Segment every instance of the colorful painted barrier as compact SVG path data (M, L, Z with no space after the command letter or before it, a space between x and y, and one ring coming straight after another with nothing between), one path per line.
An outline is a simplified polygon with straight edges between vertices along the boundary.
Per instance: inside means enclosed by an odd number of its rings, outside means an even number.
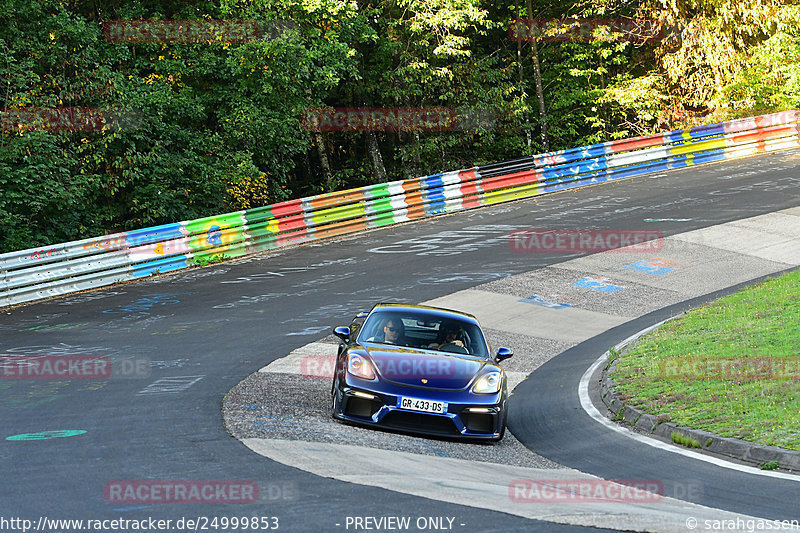
M0 307L95 288L180 269L220 258L231 258L305 242L369 229L648 173L800 146L800 111L793 110L693 128L575 148L461 170L298 199L242 211L44 247L0 254Z

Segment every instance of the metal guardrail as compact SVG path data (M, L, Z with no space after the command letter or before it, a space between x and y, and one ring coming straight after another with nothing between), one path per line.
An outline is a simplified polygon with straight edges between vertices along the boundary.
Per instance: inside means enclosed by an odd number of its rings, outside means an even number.
M800 146L800 111L792 110L659 134L621 140L532 156L505 162L293 200L252 209L44 247L0 254L0 307L100 287L188 267L216 257L232 258L289 245L378 227L653 172Z

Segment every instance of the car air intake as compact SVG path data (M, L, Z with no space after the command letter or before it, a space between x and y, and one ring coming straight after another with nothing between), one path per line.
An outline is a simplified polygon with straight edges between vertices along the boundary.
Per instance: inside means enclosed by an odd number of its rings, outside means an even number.
M489 433L494 431L495 423L495 415L490 413L469 413L465 415L466 421L465 423L468 430L472 432Z
M345 414L348 416L352 416L366 418L371 418L379 408L381 404L373 400L356 397L349 397L346 404Z

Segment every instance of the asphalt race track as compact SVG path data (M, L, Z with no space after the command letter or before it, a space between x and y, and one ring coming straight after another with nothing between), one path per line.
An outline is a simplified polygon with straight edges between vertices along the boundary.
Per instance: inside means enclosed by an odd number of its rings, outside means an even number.
M227 433L220 410L226 394L246 377L300 347L328 336L332 326L347 324L355 313L379 301L422 302L553 265L578 256L512 253L507 235L516 228L653 229L672 235L800 205L800 152L793 151L676 170L374 231L333 241L317 243L2 311L0 315L0 355L59 356L103 356L135 370L103 380L0 380L0 461L3 466L0 505L2 517L62 519L167 519L246 516L277 517L282 531L355 531L353 517L408 516L432 528L469 531L556 531L588 528L557 524L330 478L345 466L334 461L319 466L321 477L261 457ZM658 318L653 316L622 325L543 364L515 393L510 428L544 465L558 464L609 479L702 480L705 490L685 496L692 503L767 518L800 519L800 484L722 469L649 448L602 429L577 408L577 380L606 348ZM128 480L246 480L258 483L259 502L245 505L207 504L116 503L104 492L109 485ZM83 433L55 438L7 440L9 436L72 429ZM278 401L297 402L288 383L285 391L268 391ZM450 450L473 445L417 439ZM652 312L666 316L685 304L666 302L674 308ZM414 453L412 441L399 435L405 451ZM381 434L383 446L393 446L392 434ZM296 430L310 435L320 430L310 425ZM521 405L522 397L533 399L535 406ZM327 392L330 383L319 379L318 386Z

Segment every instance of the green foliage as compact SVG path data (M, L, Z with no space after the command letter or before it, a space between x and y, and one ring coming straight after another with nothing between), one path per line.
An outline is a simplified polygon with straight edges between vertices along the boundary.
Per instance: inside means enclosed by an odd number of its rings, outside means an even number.
M365 132L310 132L300 123L305 109L323 107L446 107L463 117L450 131L375 132L374 136L387 179L402 179L538 153L543 150L531 45L511 40L508 29L514 19L529 17L524 2L488 2L484 0L219 0L110 2L90 0L0 0L0 109L0 253L257 206L330 190L373 184L380 174ZM539 41L537 46L551 149L560 149L684 126L687 108L711 121L740 112L790 108L800 105L800 28L797 5L758 0L745 6L730 0L675 0L669 3L644 0L630 4L598 0L587 3L536 2L533 17L625 18L638 16L663 19L673 30L663 42L641 43L613 40L598 31L594 40L578 42ZM241 42L209 39L205 42L116 42L103 36L103 22L134 19L253 21L266 30L262 37ZM94 109L108 119L102 128L48 130L9 119L14 113L68 108ZM323 158L329 162L330 176L324 175Z
M770 0L755 0L744 3L728 0L673 0L668 3L657 0L644 0L640 8L641 15L664 21L667 35L655 52L651 73L661 79L660 90L656 91L657 98L668 103L662 110L660 119L667 125L676 128L697 124L698 115L706 123L738 116L760 114L796 106L798 101L797 58L800 48L798 33L800 13L796 0L778 4Z
M800 17L795 17L797 23L783 31L774 34L753 49L748 63L745 68L738 71L729 84L722 89L715 100L719 107L733 108L741 111L746 110L758 111L766 109L786 109L800 107Z
M202 255L194 257L189 261L192 266L204 267L209 265L223 262L231 258L223 254L217 254L215 255Z
M671 438L672 442L686 447L695 448L702 448L700 442L693 438L682 434L678 432L671 432Z
M609 357L604 367L604 370L608 370L612 365L614 361L618 359L621 353L613 347L608 348Z

